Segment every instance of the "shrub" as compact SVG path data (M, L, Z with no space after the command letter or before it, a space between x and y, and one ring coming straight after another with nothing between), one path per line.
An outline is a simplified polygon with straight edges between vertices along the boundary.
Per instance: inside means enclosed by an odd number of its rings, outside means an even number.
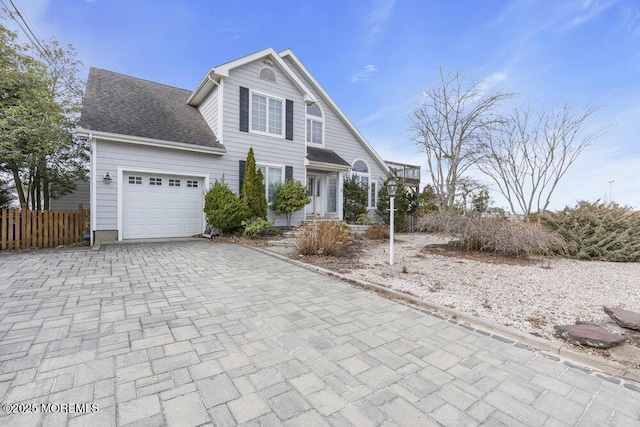
M217 180L205 196L205 206L204 210L208 221L223 234L230 234L238 232L242 227L242 223L248 219L250 215L250 211L245 201L240 199L228 186L223 179L219 181Z
M277 234L278 230L273 224L273 223L262 218L253 218L246 222L243 222L244 228L243 235L250 238L254 239L263 236L269 235L273 235Z
M423 231L436 232L442 232L452 236L458 240L457 244L468 250L497 252L509 255L522 255L539 254L544 255L563 251L565 246L562 238L556 234L548 232L542 229L523 222L511 222L498 218L471 216L465 216L452 212L441 212L422 216L418 221L418 228Z
M363 213L359 215L355 222L356 224L361 225L368 225L372 223L371 218L366 214L368 213Z
M382 224L375 224L368 228L365 233L366 237L373 240L380 240L389 238L390 232L389 227Z
M292 213L299 211L310 201L306 188L300 181L292 180L287 180L282 184L278 185L275 190L273 203L272 206L276 214L276 215L285 214L288 228L290 228L290 222Z
M546 212L541 215L540 220L543 227L559 234L567 241L567 251L570 256L578 259L610 261L615 262L640 262L640 212L634 211L629 207L619 205L613 202L608 203L580 201L573 207L567 207L563 210L555 213Z
M245 171L241 194L248 206L250 210L250 217L266 219L267 213L267 203L265 193L264 178L260 169L256 169L256 163L254 153L252 147L248 151L245 167Z
M298 253L304 255L315 255L319 254L329 256L339 256L344 253L345 249L353 243L354 238L348 227L344 224L338 221L321 221L303 229L295 238L295 246Z
M404 180L400 178L396 178L397 187L397 191L394 202L395 213L394 218L394 230L398 232L409 231L409 220L408 215L416 205L412 191L406 187ZM387 185L391 177L388 177L384 182L379 192L377 207L377 212L383 219L385 224L390 225L390 219L389 208L390 206Z
M344 201L343 208L343 215L346 222L351 224L356 223L358 218L362 215L366 215L367 200L368 194L367 188L360 183L356 181L356 177L353 176L344 180L343 187L343 197Z

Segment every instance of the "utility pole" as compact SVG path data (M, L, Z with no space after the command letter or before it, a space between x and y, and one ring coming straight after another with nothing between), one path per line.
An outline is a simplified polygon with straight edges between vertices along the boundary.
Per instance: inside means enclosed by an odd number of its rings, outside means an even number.
M615 181L614 180L610 180L609 183L610 188L609 189L609 200L612 201L613 201L612 196L612 185Z

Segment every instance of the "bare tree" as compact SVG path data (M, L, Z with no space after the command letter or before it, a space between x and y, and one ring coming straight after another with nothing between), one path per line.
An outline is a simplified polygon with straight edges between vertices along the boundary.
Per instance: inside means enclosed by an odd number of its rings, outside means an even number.
M472 164L477 144L483 134L500 120L493 113L502 102L512 96L512 94L489 91L482 81L468 83L461 71L447 74L440 68L440 84L427 89L422 95L424 102L410 114L410 131L414 142L423 148L427 156L427 162L440 210L454 208L457 182L464 173Z
M499 191L508 200L512 212L520 219L529 219L532 213L543 211L549 206L551 196L562 178L581 153L596 139L606 132L606 126L591 132L587 130L591 118L598 108L590 106L580 110L571 104L566 104L561 108L552 107L539 112L533 112L530 105L523 107L517 106L491 129L485 133L478 150L474 155L478 169L494 181Z

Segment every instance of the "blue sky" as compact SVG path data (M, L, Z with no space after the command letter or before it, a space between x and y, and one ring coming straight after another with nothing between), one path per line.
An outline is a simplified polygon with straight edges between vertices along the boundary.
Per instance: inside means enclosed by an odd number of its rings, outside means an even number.
M535 105L570 102L580 105L590 104L601 106L592 126L613 125L571 168L552 198L551 208L561 208L580 199L595 200L609 194L611 180L614 201L640 208L640 3L636 0L435 0L425 1L379 0L331 1L237 1L233 2L136 0L13 0L41 38L54 37L64 43L72 43L86 67L94 66L193 90L209 68L269 46L279 51L290 47L383 158L425 166L426 158L410 140L407 115L420 100L420 92L438 82L438 66L450 70L462 69L471 80L486 80L487 87L519 93ZM496 205L507 206L499 196L495 195Z

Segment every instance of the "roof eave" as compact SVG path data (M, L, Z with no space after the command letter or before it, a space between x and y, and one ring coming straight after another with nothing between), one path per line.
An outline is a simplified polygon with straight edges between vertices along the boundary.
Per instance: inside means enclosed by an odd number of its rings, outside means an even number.
M78 128L77 133L79 136L118 142L150 146L203 153L218 155L223 155L227 152L224 146L216 147L205 146L185 143L184 142L170 141L151 138L128 135L93 130L82 128Z
M296 56L291 49L288 48L278 53L279 56L284 57L289 56L296 65L305 75L310 82L314 85L316 90L322 95L346 126L350 128L366 149L375 159L383 170L388 174L390 170L378 153L373 148L355 126L347 117L306 68Z
M349 166L341 165L330 163L313 161L309 161L305 164L307 168L314 169L330 171L346 171L351 167Z

